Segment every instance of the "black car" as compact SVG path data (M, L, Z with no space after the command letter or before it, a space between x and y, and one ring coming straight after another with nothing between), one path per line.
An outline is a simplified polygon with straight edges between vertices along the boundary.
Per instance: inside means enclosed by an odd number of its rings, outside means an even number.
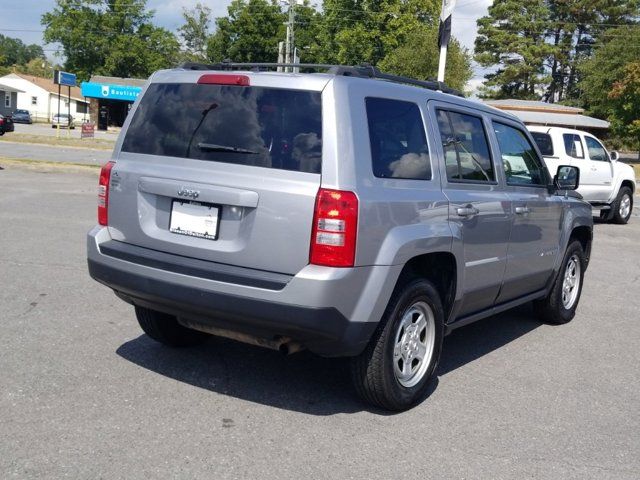
M4 135L4 133L9 132L13 132L14 130L14 126L13 122L11 118L6 116L0 115L0 136Z
M18 123L33 124L32 119L28 110L20 109L18 109L14 111L12 115L12 119L14 123Z

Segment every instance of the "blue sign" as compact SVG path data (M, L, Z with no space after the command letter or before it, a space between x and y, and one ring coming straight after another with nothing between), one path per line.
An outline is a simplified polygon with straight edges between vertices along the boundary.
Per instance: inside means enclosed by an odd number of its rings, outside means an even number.
M76 75L71 73L55 70L54 73L54 83L57 84L67 86L76 86L77 82L77 79Z
M107 84L88 82L83 82L81 85L82 96L87 97L108 99L123 100L134 102L142 90L142 87Z

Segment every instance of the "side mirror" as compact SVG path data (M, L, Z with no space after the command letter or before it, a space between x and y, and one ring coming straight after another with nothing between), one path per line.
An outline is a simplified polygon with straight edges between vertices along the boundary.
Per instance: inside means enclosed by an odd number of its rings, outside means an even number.
M558 167L557 172L554 178L554 183L555 187L559 190L576 190L579 185L579 178L580 174L579 169L580 168L573 166L562 165Z
M619 160L619 153L616 151L611 151L610 153L610 157L611 161L615 161L614 162Z

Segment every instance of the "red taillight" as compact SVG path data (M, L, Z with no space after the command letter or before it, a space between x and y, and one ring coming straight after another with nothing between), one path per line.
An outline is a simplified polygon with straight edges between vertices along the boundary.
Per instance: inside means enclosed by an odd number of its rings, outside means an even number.
M98 196L98 223L104 226L108 225L108 212L109 190L111 171L116 162L110 161L101 168L99 179Z
M233 85L242 86L250 86L250 81L249 77L245 75L229 74L205 74L200 77L197 83L200 84Z
M320 189L317 194L314 214L310 253L310 263L318 265L337 267L350 267L354 266L357 230L358 200L354 192Z

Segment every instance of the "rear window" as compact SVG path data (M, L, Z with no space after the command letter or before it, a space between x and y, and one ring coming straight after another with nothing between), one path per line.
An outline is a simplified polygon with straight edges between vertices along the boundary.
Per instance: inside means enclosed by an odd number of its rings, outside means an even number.
M546 133L538 132L530 132L540 151L543 156L554 156L553 143L550 135Z
M320 174L322 147L321 93L316 92L257 87L186 84L151 84L147 90L132 120L123 142L122 151L134 153L196 159Z

